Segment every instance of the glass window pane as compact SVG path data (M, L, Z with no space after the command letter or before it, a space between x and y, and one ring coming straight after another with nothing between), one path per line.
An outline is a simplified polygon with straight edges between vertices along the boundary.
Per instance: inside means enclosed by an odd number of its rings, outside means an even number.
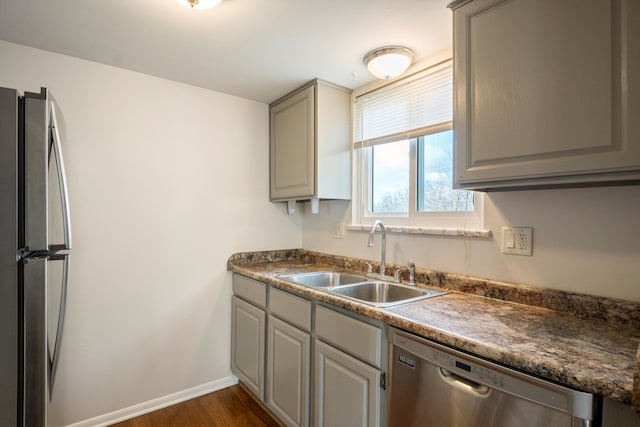
M410 144L408 140L393 142L375 146L372 146L372 212L408 212Z
M453 181L453 130L449 130L418 138L418 197L417 210L422 212L474 211L473 192L464 190L456 190L452 189Z

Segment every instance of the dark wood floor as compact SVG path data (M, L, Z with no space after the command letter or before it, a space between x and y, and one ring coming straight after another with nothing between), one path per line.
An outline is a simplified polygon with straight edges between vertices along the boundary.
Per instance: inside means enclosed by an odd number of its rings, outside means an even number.
M239 384L213 393L190 400L113 425L112 427L175 427L179 426L196 427L215 427L219 426L244 427L275 427L280 425L258 404L254 401Z

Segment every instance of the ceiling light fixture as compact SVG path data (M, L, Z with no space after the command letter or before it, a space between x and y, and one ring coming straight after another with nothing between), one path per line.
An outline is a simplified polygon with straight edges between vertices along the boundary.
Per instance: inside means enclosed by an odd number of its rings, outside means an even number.
M413 61L414 55L410 49L402 46L385 46L373 50L369 52L364 56L363 61L371 74L380 79L389 80L399 76L406 71Z
M194 9L205 9L212 8L218 5L223 0L176 0L181 4L188 6Z

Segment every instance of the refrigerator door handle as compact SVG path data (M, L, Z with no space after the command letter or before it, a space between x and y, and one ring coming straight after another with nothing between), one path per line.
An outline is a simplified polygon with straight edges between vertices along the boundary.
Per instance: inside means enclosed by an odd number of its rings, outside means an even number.
M51 149L55 151L55 158L57 163L58 179L60 190L61 202L63 218L64 238L64 247L55 249L71 249L71 232L70 215L68 193L68 189L65 170L62 149L61 151L60 139L55 111L55 107L52 101L50 103L50 117L51 139Z
M53 389L59 360L59 356L64 328L64 323L66 308L67 293L69 278L68 274L69 270L69 260L70 256L67 254L65 255L52 255L48 258L53 261L59 260L63 262L62 283L61 294L58 319L56 328L57 332L53 349L51 349L47 343L47 350L49 361L49 400L51 401L53 394ZM53 307L49 307L51 310Z

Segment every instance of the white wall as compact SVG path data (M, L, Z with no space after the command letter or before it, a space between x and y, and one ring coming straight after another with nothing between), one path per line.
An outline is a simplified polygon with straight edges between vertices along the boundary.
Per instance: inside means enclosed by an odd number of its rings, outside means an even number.
M50 416L53 425L70 424L229 376L231 279L225 269L228 256L237 251L301 247L302 242L301 217L286 215L284 205L268 202L268 105L78 59L0 41L0 86L38 92L41 85L49 88L57 103L68 170L74 243L66 329L56 392Z
M470 239L425 235L387 234L387 260L394 263L413 261L420 267L475 276L485 278L636 301L640 301L640 186L572 189L562 189L488 193L485 197L485 226L495 234L492 239ZM376 260L380 259L380 237L376 236L373 249L367 247L368 233L348 230L344 240L332 238L332 228L335 223L342 221L348 224L351 220L351 207L349 202L337 201L321 203L320 214L312 215L307 204L304 209L303 244L305 249ZM533 257L502 255L500 245L502 226L529 226L534 228Z

